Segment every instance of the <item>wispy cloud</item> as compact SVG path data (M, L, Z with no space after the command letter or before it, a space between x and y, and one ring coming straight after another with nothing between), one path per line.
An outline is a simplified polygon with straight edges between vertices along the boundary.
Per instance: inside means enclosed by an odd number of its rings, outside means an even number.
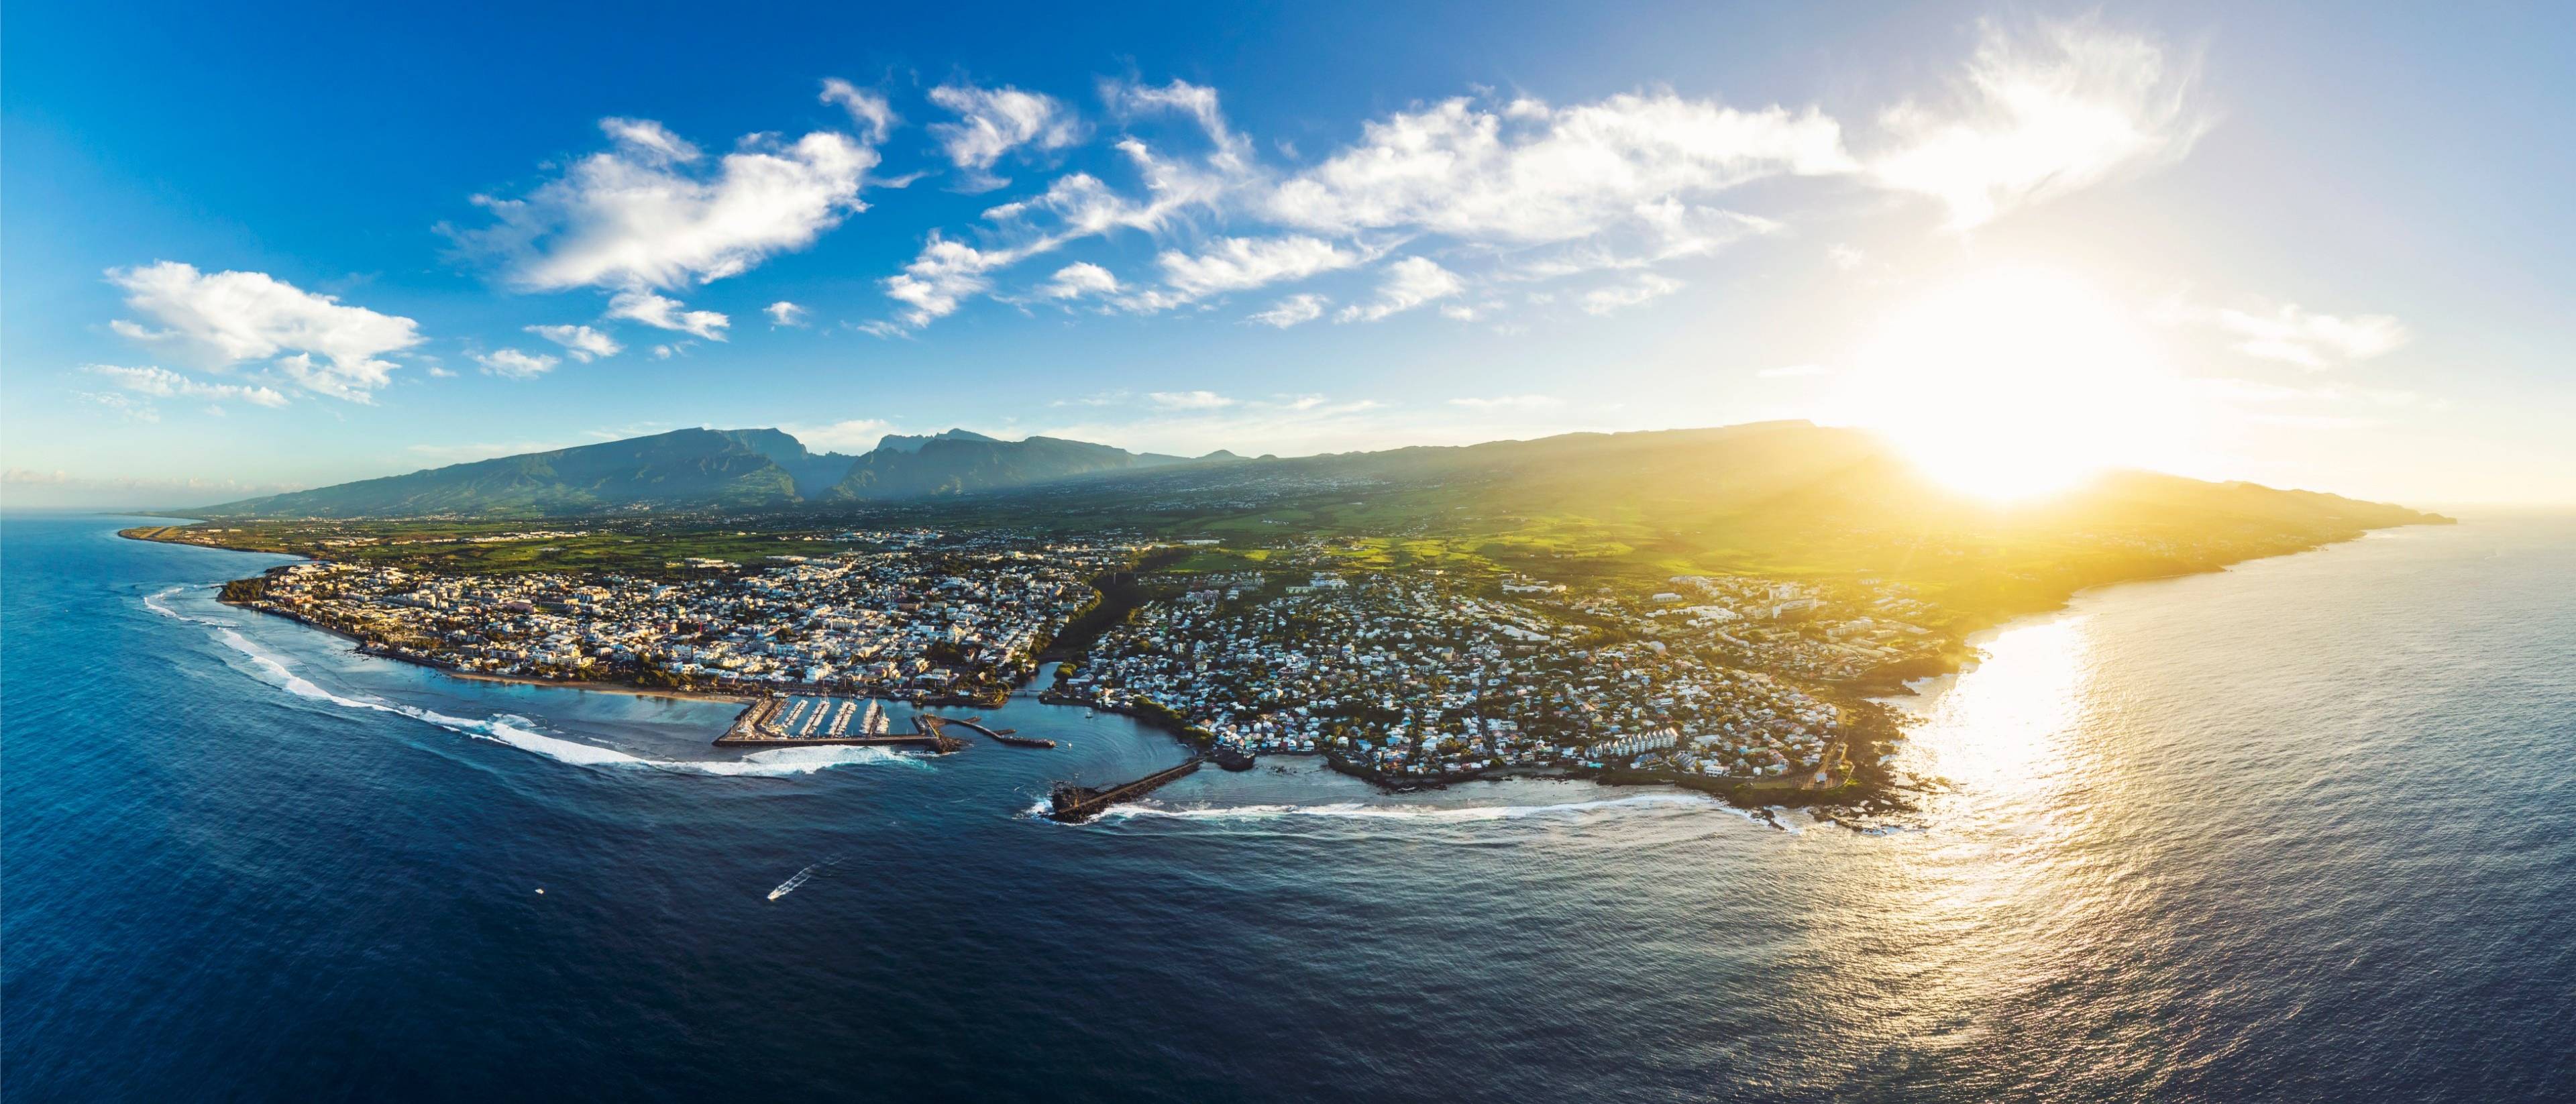
M2385 315L2338 316L2308 311L2295 304L2282 304L2258 312L2224 309L2215 312L2215 325L2238 341L2233 348L2249 356L2291 364L2311 370L2321 370L2342 362L2365 360L2381 356L2403 345L2411 336L2397 318Z
M1597 316L1606 315L1669 295L1684 286L1680 281L1652 273L1643 273L1630 280L1593 289L1583 294L1582 303L1585 312Z
M1102 266L1086 262L1078 262L1058 269L1048 283L1038 288L1038 294L1046 298L1064 300L1112 295L1119 291L1120 285L1114 274Z
M1349 305L1335 316L1338 322L1374 322L1436 300L1457 296L1463 292L1465 284L1457 275L1427 258L1415 256L1402 258L1386 266L1376 299L1370 303Z
M84 372L104 378L125 391L158 398L200 398L223 401L240 401L271 408L282 407L288 404L287 396L272 387L208 382L155 366L133 367L94 364L82 367Z
M1928 195L1946 205L1952 229L1967 230L2019 207L2048 200L2123 174L2179 160L2212 124L2212 114L2197 101L2198 58L2171 58L2160 44L2142 36L2118 32L2089 21L2043 24L2017 35L1991 23L1952 96L1944 103L1908 102L1887 110L1881 120L1894 144L1868 162L1870 176L1885 187Z
M595 359L615 356L624 348L607 334L586 325L529 325L523 331L542 337L567 349L567 354L577 361L586 363Z
M1314 294L1296 294L1283 299L1264 310L1248 316L1245 321L1284 329L1320 318L1330 300L1323 296Z
M1263 201L1268 214L1283 224L1340 233L1377 229L1437 233L1461 239L1525 244L1589 238L1635 218L1640 208L1720 192L1767 176L1842 173L1853 167L1836 122L1816 112L1771 108L1747 111L1667 94L1622 94L1587 104L1557 107L1527 97L1500 104L1463 97L1369 122L1359 143L1284 181Z
M1237 400L1206 390L1194 390L1183 392L1152 392L1145 397L1158 408L1170 410L1209 410L1237 405Z
M928 96L934 104L959 116L955 121L931 124L929 129L952 164L962 172L961 188L971 191L987 191L1009 183L989 171L1006 153L1024 148L1042 151L1065 148L1080 140L1082 129L1079 118L1055 97L1008 87L988 89L962 83L934 87Z
M1062 175L1037 197L996 206L971 233L932 232L917 258L883 282L887 295L905 307L889 325L918 330L980 296L1019 299L996 287L996 274L1079 239L1123 229L1187 233L1210 224L1220 231L1197 246L1164 248L1157 257L1162 284L1120 289L1116 304L1132 311L1159 311L1234 292L1365 266L1391 246L1426 234L1473 246L1481 264L1508 266L1514 279L1551 278L1599 269L1644 267L1708 253L1745 236L1779 231L1777 221L1706 206L1702 199L1768 176L1838 174L1855 169L1833 120L1813 110L1742 110L1665 93L1631 94L1560 108L1530 99L1459 98L1370 121L1358 142L1301 171L1258 165L1249 139L1228 124L1213 90L1176 81L1158 88L1111 81L1102 93L1116 114L1172 113L1195 121L1211 148L1195 156L1175 157L1130 134L1114 143L1144 183L1144 195L1125 194L1085 171ZM1460 275L1425 259L1394 271L1417 281L1342 310L1345 321L1376 320L1458 292L1426 281ZM957 131L967 169L1017 145L1011 135L1042 133L1036 120L1054 115L1023 103L1015 125ZM1321 295L1257 312L1252 320L1281 327L1320 317ZM1037 295L1064 298L1070 286L1050 281Z
M1309 236L1286 236L1262 239L1228 237L1216 239L1194 254L1168 249L1157 257L1166 282L1181 301L1295 280L1364 263L1366 253Z
M488 353L473 356L488 374L519 380L530 379L544 374L560 364L560 358L549 354L530 354L514 348L501 348Z
M608 318L630 320L661 329L685 332L712 341L723 341L730 319L722 313L702 310L687 310L680 301L647 291L626 291L612 296L606 314Z

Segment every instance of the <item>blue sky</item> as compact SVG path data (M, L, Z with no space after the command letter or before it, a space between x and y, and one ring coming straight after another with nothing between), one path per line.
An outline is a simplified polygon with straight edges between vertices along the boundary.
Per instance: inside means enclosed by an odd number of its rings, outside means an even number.
M1963 470L2130 464L2430 503L2576 500L2576 326L2565 10L2169 4L2150 13L1984 5L1302 5L1074 10L642 9L612 17L533 5L388 14L336 6L19 5L0 49L0 464L10 505L191 503L690 425L774 425L849 452L892 430L1054 433L1150 450L1296 453L1796 417L1880 427Z

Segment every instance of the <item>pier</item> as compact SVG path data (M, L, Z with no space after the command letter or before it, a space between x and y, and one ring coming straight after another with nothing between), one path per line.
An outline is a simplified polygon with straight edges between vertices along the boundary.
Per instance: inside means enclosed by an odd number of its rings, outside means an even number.
M1103 788L1084 787L1072 782L1058 782L1052 789L1050 818L1064 823L1074 823L1093 818L1113 804L1135 800L1168 783L1195 772L1202 765L1203 759L1194 757L1186 762L1130 782Z
M939 717L925 714L918 721L928 726L931 731L937 732L945 725L954 724L977 732L1005 745L1035 748L1053 748L1058 745L1051 739L1018 736L1013 729L993 729L980 723L981 717L961 719Z
M943 755L963 749L965 742L940 732L935 723L925 724L920 716L914 719L915 734L893 734L874 721L883 714L873 702L869 704L869 720L858 733L848 733L848 724L857 712L857 702L824 698L792 698L766 697L748 707L713 744L718 747L843 746L922 747Z

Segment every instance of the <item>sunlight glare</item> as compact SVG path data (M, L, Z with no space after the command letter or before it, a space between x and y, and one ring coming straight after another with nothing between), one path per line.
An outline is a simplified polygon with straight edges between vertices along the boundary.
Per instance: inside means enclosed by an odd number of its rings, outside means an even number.
M2048 271L2013 269L1979 273L1934 291L1888 317L1859 350L1847 402L1857 421L1889 435L1927 474L1957 490L1998 501L2028 499L2069 488L2112 466L2160 466L2181 428L2173 381L2131 319L2073 277Z

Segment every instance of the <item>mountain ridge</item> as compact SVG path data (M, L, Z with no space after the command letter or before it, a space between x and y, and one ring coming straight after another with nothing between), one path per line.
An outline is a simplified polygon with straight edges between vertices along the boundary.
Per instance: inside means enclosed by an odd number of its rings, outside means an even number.
M607 442L486 459L218 504L189 512L211 517L577 516L602 513L718 509L756 510L925 498L1019 487L1097 472L1197 462L1183 458L1040 436L1010 442L961 429L916 436L889 434L867 453L814 452L792 435L776 428L718 429L699 427Z

